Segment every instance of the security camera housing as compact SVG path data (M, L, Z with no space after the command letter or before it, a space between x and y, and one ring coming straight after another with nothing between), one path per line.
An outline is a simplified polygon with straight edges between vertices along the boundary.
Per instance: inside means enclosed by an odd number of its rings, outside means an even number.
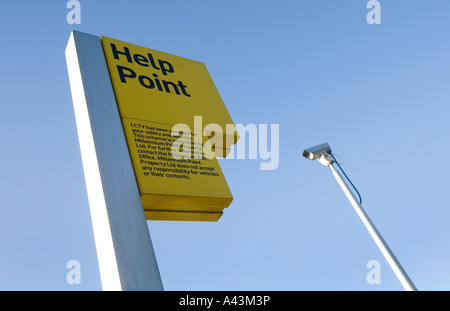
M308 148L303 151L303 156L311 160L314 160L319 158L324 154L331 154L331 149L328 143L325 143L318 145Z

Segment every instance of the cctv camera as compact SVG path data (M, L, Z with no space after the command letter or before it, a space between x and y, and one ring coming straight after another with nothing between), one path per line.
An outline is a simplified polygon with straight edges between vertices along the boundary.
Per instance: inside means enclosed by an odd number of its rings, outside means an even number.
M319 159L323 154L331 154L331 149L327 142L319 145L308 148L303 151L303 156L311 160Z

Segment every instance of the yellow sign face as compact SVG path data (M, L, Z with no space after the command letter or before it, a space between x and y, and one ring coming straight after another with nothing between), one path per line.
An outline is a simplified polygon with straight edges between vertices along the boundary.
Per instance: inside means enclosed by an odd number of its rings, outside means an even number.
M102 36L102 44L137 181L145 213L147 220L175 220L216 221L221 217L223 209L229 206L233 199L218 162L214 155L225 156L239 137L232 120L204 64L199 62L157 51Z

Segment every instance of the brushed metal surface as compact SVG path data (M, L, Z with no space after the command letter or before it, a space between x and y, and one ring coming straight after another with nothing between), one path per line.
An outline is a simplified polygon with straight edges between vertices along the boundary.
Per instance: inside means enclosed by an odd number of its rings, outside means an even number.
M82 158L101 277L103 290L163 290L162 283L150 235L144 213L118 110L104 56L100 38L89 34L72 31L66 50L66 57Z

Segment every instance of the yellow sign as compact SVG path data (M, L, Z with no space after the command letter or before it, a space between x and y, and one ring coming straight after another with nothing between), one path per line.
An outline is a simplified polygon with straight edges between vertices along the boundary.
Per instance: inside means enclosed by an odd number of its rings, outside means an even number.
M221 217L223 209L229 206L233 198L216 158L210 155L224 156L228 153L231 145L235 144L239 137L227 110L204 64L198 62L102 36L102 44L137 181L145 213L147 220L177 220L216 221Z

